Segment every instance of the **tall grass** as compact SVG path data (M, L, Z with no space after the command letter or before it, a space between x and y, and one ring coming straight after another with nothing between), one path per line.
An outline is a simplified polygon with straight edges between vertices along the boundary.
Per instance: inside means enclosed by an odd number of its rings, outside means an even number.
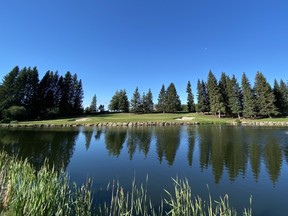
M208 201L204 201L198 196L193 198L188 180L173 179L174 187L174 192L170 192L166 190L167 198L162 199L159 206L154 206L150 198L148 197L147 188L148 176L145 184L137 186L134 179L130 190L126 191L122 188L118 182L114 182L105 189L111 193L111 199L92 208L92 202L97 204L97 200L92 200L91 187L92 183L89 179L86 184L79 187L74 183L72 185L67 174L63 171L58 172L53 167L49 167L47 160L38 172L25 160L23 161L12 158L5 153L0 152L0 215L85 215L108 215L106 216L119 215L127 216L138 215L201 215L213 216L216 215L236 215L236 210L231 207L229 202L228 195L226 195L218 201L212 201L211 195ZM243 215L247 216L252 215L251 207L243 210Z

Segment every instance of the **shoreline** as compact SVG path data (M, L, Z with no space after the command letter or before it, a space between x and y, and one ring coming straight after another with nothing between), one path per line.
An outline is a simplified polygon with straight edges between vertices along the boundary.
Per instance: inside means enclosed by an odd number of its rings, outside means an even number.
M185 121L169 122L154 122L150 121L152 122L116 122L118 123L112 122L89 123L61 124L44 124L46 123L40 124L39 123L33 124L28 124L14 123L0 124L0 128L55 128L80 127L137 127L160 126L172 126L195 125L224 125L247 126L277 126L288 127L288 122L228 122L224 123L214 122L189 122Z

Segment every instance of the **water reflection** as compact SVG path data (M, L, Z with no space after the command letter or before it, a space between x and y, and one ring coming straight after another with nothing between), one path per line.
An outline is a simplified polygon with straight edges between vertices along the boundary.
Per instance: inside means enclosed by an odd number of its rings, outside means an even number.
M282 128L265 128L225 126L219 126L155 127L124 128L120 127L107 128L57 129L0 129L0 147L10 154L29 159L38 169L41 166L46 158L55 165L56 169L62 168L66 169L74 152L75 144L84 145L87 152L90 151L91 143L98 142L104 145L110 157L119 157L122 153L125 159L126 156L132 161L134 158L135 154L143 154L145 159L150 154L156 154L158 163L162 165L164 160L171 168L174 164L179 149L184 149L184 154L186 164L180 166L199 167L202 172L211 169L215 184L220 183L223 176L226 171L230 181L234 181L240 176L245 176L248 169L253 173L255 182L259 181L260 173L266 170L270 178L270 180L274 185L278 181L284 161L288 162L288 137ZM80 132L83 137L84 143L76 143ZM260 164L264 164L264 168Z
M20 158L27 158L38 170L42 165L47 157L49 163L54 165L55 169L58 170L62 168L66 169L74 152L74 148L79 132L78 130L57 130L23 129L19 130L9 129L0 129L0 148L5 150L8 154L16 156Z

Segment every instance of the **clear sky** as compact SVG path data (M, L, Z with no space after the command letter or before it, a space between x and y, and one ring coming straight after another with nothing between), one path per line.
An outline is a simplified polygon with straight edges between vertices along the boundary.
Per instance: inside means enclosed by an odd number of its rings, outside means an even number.
M230 76L235 75L239 82L244 71L253 85L256 71L262 71L272 86L274 79L288 81L288 0L147 0L16 0L1 0L0 5L0 79L17 65L21 68L25 66L38 67L40 80L46 71L50 70L57 71L62 75L69 71L76 74L83 81L84 91L84 106L88 106L96 93L97 98L97 104L105 104L106 109L111 98L117 89L126 89L129 99L138 85L141 94L151 88L156 103L162 83L167 87L173 81L183 104L187 97L185 90L189 79L191 83L193 92L196 98L197 78L206 80L210 69L219 80L222 71Z

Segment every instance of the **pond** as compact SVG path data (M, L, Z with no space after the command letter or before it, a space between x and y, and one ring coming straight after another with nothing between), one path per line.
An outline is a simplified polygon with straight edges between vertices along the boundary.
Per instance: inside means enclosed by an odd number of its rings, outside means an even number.
M108 183L117 180L125 188L129 189L134 178L137 183L145 183L148 177L147 185L149 194L155 204L166 194L162 189L172 190L173 186L172 178L188 179L192 189L193 195L200 195L203 199L208 200L209 193L215 199L228 194L232 205L241 213L242 209L249 206L249 200L252 195L252 205L253 215L285 215L288 211L288 128L282 127L251 127L220 125L199 125L195 126L137 127L96 127L31 129L25 128L0 128L0 147L10 154L29 159L37 169L41 166L46 158L59 170L62 166L69 173L71 180L81 184L89 177L93 179L95 190L106 187Z

